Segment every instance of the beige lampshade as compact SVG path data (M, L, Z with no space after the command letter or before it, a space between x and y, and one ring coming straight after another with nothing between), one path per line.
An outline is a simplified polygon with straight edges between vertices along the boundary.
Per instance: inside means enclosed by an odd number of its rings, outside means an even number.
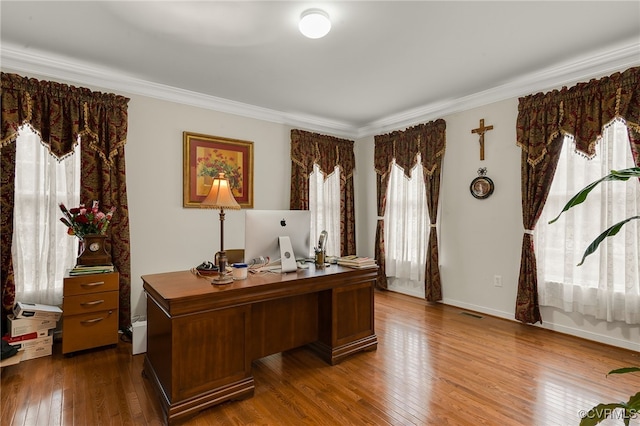
M241 208L233 196L228 180L223 172L220 172L216 178L214 178L210 191L206 198L201 202L200 206L204 208L227 209L239 209Z

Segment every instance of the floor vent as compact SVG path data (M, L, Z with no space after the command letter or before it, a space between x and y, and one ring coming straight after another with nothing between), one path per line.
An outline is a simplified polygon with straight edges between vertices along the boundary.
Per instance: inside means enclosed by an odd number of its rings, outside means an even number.
M468 312L463 312L465 311L459 313L462 315L463 315L479 319L482 319L483 317L483 316L476 314Z

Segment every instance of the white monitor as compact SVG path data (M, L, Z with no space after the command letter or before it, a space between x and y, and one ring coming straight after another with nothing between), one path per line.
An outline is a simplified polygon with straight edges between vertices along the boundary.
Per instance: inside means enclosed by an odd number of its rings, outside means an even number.
M311 220L310 212L306 210L245 210L245 263L260 257L269 257L272 263L280 259L279 237L284 236L289 237L295 257L299 259L313 258L313 249L310 236Z

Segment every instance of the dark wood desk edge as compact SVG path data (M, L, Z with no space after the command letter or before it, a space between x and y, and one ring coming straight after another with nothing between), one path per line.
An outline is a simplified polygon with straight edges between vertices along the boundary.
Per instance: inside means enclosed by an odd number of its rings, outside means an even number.
M377 275L377 268L359 269L351 269L345 268L337 272L329 275L321 274L301 277L297 279L278 280L253 286L249 286L241 288L234 288L228 291L218 291L214 292L208 291L208 286L214 285L204 280L203 292L167 299L154 287L152 277L163 274L143 275L143 288L147 295L152 297L158 305L168 316L175 317L197 312L247 304L309 293L314 293L335 288L351 286L355 283L375 279ZM333 282L327 282L327 277L334 276L344 282L337 287ZM187 274L192 274L188 271L178 271L185 275L176 275L176 280Z

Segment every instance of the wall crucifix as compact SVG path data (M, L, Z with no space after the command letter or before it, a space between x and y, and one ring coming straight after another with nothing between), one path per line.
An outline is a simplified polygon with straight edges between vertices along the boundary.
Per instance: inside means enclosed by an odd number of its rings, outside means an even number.
M485 127L484 123L484 119L480 119L479 126L479 128L473 129L472 128L471 133L475 133L479 134L480 152L480 160L484 160L484 136L485 132L486 132L493 129L493 125L487 126Z

